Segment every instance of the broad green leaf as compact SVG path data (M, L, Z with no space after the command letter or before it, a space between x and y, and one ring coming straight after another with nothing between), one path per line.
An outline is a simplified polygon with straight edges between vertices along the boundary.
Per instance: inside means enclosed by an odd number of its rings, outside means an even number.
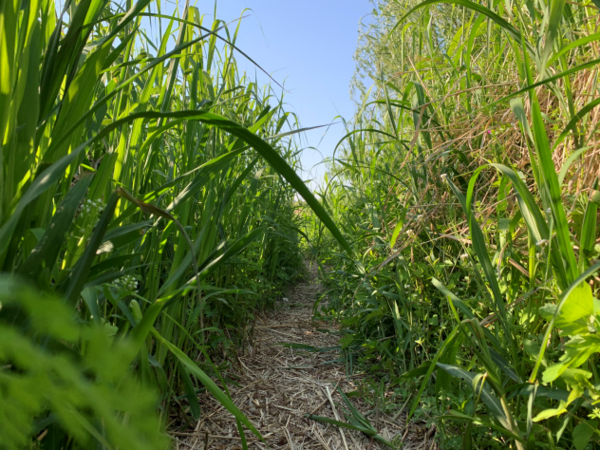
M554 325L561 330L561 335L573 336L579 334L589 334L590 319L594 313L594 300L590 286L586 283L582 283L571 291L563 303L559 313L554 321ZM556 314L558 307L555 305L546 305L540 309L540 313L546 320L550 321Z
M594 434L594 430L597 430L597 421L591 420L593 421L583 421L576 426L574 428L572 433L573 437L573 444L576 450L584 450L589 442L591 438Z
M566 301L571 293L574 291L593 274L600 270L600 262L598 262L581 274L562 294L560 298L561 300L558 306L554 309L554 313L546 329L542 342L548 342L549 336L553 329L554 322L562 306ZM539 368L544 357L546 346L541 346L540 353L537 359L533 370L530 376L529 380L530 384L535 382ZM575 309L575 314L577 314L578 309ZM594 305L593 299L591 304ZM586 309L584 305L584 312ZM584 291L583 295L586 295Z
M582 318L589 318L594 312L594 307L592 291L588 283L582 283L571 291L567 297L562 303L559 317L560 323L567 322L574 322ZM555 324L560 327L558 320Z

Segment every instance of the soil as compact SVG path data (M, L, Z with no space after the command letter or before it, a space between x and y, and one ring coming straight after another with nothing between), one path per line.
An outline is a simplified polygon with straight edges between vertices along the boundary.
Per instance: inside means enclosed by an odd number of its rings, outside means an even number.
M364 375L348 374L344 363L340 361L339 338L331 323L313 321L313 306L321 289L318 280L315 264L308 268L308 279L292 288L278 309L258 318L254 324L252 344L245 349L245 354L238 357L237 388L233 383L228 385L233 402L249 419L264 438L263 443L249 431L245 432L249 449L280 449L297 450L312 449L335 450L383 449L387 447L360 432L308 419L305 415L310 414L348 422L343 412L348 410L338 390L345 392L360 392L361 379ZM203 414L192 432L184 433L171 432L178 449L207 450L241 450L242 446L234 417L210 394L200 396ZM432 450L437 448L431 430L411 422L407 427L404 420L406 412L400 409L391 415L385 414L356 394L349 398L355 408L368 418L370 423L384 439L395 442L396 448ZM311 352L300 346L309 346L320 350Z

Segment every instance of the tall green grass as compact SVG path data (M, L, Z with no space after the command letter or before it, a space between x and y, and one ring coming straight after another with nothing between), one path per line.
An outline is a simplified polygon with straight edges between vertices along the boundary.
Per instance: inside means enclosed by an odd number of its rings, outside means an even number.
M542 2L474 2L467 0L430 0L423 2L379 1L372 24L364 29L355 86L363 101L333 157L320 194L354 250L350 256L324 250L333 245L318 223L312 229L313 239L319 240L330 302L320 312L341 318L345 332L343 342L351 369L361 363L411 397L409 417L422 410L425 397L431 399L440 437L445 448L591 448L600 443L598 356L598 214L597 88L598 10L594 3ZM364 87L367 77L375 82L371 91Z
M298 132L294 117L284 110L282 96L269 87L261 88L237 70L237 34L242 21L206 23L203 12L187 3L172 15L162 14L165 5L147 0L117 3L104 0L67 1L63 6L48 0L0 2L0 265L3 275L0 284L2 335L0 339L0 448L164 448L158 423L187 429L204 414L196 396L207 389L237 418L241 434L244 427L260 437L258 431L230 400L222 374L229 368L227 356L246 339L243 329L255 310L273 305L285 286L303 275L296 196L298 192L345 247L349 247L325 211L296 174L299 152L292 135Z

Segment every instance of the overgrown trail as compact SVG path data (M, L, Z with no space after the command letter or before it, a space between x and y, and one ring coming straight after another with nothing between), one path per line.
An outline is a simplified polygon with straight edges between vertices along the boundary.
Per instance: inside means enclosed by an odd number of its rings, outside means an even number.
M309 279L291 289L281 308L255 320L252 344L245 349L245 355L238 357L237 381L241 387L230 384L229 388L234 402L255 425L266 440L267 446L247 431L249 449L309 449L343 450L387 448L359 432L313 421L305 418L306 413L347 421L340 407L343 403L337 387L345 392L356 391L361 383L361 375L347 375L345 365L339 362L338 337L330 333L332 325L312 320L312 309L321 287L318 283L316 266L309 267ZM178 449L242 449L234 417L209 394L200 398L204 413L193 433L173 433L178 440ZM399 441L404 437L402 449L433 448L433 442L424 430L420 431L412 424L407 431L404 425L404 413L393 417L382 413L355 395L351 400L355 407L365 415L385 439ZM302 350L299 346L308 346L321 349L317 351Z

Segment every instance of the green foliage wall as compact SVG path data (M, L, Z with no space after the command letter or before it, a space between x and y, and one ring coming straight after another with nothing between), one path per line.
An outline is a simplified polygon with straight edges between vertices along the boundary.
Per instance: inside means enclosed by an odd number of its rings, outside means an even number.
M316 222L311 237L322 242L321 260L330 290L320 312L342 320L349 367L363 365L411 398L408 414L435 415L441 444L449 448L591 448L598 443L598 294L598 183L597 116L598 10L594 2L572 3L559 1L487 2L429 0L424 2L376 1L371 23L363 28L354 88L361 101L355 116L331 161L321 194L352 248L351 255L342 255Z
M2 272L0 308L2 331L0 338L0 447L87 448L165 448L158 423L187 427L203 414L196 393L208 389L248 430L259 433L229 399L221 373L229 368L227 355L246 338L244 329L256 309L272 306L284 287L303 275L295 196L297 192L345 245L336 227L296 173L300 161L293 135L298 132L294 116L283 109L283 98L268 86L262 89L238 71L234 54L240 51L236 42L240 21L206 23L203 12L187 3L172 16L163 14L164 5L147 0L119 2L100 0L67 1L60 5L51 0L1 0L0 5L0 266Z

